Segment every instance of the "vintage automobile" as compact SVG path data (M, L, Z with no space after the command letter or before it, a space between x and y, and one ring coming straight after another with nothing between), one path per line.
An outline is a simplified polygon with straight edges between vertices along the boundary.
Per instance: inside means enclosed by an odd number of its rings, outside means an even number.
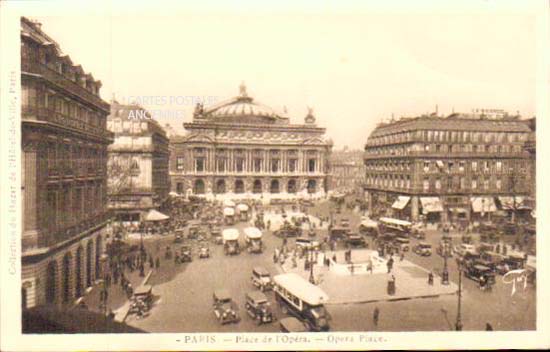
M478 261L478 263L485 265L491 268L495 273L503 274L507 272L506 267L504 263L506 256L492 251L485 251L480 254L480 258L483 262Z
M366 241L364 237L356 233L350 233L346 236L345 241L345 243L352 247L359 247L364 248L368 247L368 243Z
M489 244L491 243L482 242L478 244L477 251L477 252L481 254L485 252L490 252L495 250L495 245Z
M144 313L150 310L152 306L153 299L152 290L152 285L143 285L136 288L133 293L131 300L130 308L129 310L129 314L140 313Z
M180 233L176 232L176 235L174 237L174 243L182 243L183 241L183 235Z
M396 237L393 242L394 242L394 246L400 250L401 251L405 252L409 251L410 247L410 241L408 238L400 237Z
M424 242L419 242L418 244L413 247L413 252L421 256L431 256L432 252L432 248L431 244Z
M307 237L298 237L295 241L295 245L298 250L302 251L312 249L320 249L320 243L317 241Z
M359 226L359 230L360 234L363 234L368 236L377 237L378 235L378 224L377 222L366 217L364 217L361 222Z
M222 230L222 238L224 249L225 255L238 255L240 252L240 247L238 239L239 239L239 231L235 228L230 228Z
M478 254L474 245L470 244L466 244L462 243L456 247L455 252L458 256L462 257L466 255L467 254L473 255L477 255Z
M179 259L180 257L180 262L184 263L185 262L191 262L192 260L192 252L190 247L188 246L183 246L180 248L180 252Z
M350 231L351 230L347 227L336 226L332 228L331 228L329 232L330 241L331 240L337 240L345 238Z
M210 252L209 247L205 244L203 242L199 248L199 252L198 257L201 259L206 258L210 258Z
M468 234L465 234L461 236L461 239L462 243L468 244L472 244L473 242L472 236Z
M512 270L523 269L525 265L525 258L522 256L518 254L505 255L501 263L502 267L497 267L497 271L502 272L506 267L508 270Z
M350 224L350 220L347 218L341 218L340 221L340 226L343 227L349 228Z
M251 280L253 285L258 288L262 291L264 291L272 289L273 284L270 273L264 268L258 266L253 268L252 273Z
M256 320L257 324L260 325L264 323L268 323L273 322L274 318L271 308L270 304L265 294L259 291L251 291L246 294L245 308L250 317Z
M495 275L491 268L484 265L478 264L473 264L471 265L467 265L465 269L465 276L475 281L479 281L482 276L486 278L488 282L494 284L495 282Z
M237 306L232 299L230 294L227 290L223 289L218 289L213 294L213 303L214 313L216 317L221 324L234 323L238 323L240 320L237 309Z
M301 227L294 226L290 224L284 224L280 229L276 230L273 234L278 237L297 237L302 235L302 231Z
M245 239L246 246L249 253L262 253L263 249L262 234L261 230L255 227L248 227L244 229Z
M281 319L279 322L281 332L288 333L295 333L308 332L309 330L306 324L294 317L288 317Z
M194 239L198 238L199 233L201 230L201 226L200 221L194 220L189 223L188 232L188 236L186 236L190 239Z
M213 243L218 245L223 243L222 234L220 227L214 226L210 232L211 234L211 238Z

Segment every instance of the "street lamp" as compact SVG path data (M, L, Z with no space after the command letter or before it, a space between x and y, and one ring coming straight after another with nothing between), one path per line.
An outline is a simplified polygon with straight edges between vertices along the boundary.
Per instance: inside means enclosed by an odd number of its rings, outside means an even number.
M310 268L309 281L311 284L315 284L315 280L313 272L314 261L313 257L314 255L314 251L313 247L310 247L309 252L309 266Z
M457 257L457 264L459 276L458 285L458 294L457 315L455 329L457 331L461 331L463 326L462 327L461 314L461 309L462 287L462 264L461 260Z
M449 285L449 277L448 266L447 262L449 251L449 245L448 241L444 241L444 251L443 255L444 261L444 266L441 278L441 281L442 285Z

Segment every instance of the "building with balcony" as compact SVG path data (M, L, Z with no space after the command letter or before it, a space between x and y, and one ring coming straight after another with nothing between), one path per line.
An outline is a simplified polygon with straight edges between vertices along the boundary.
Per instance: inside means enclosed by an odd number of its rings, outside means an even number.
M107 129L114 133L114 143L108 147L108 184L109 206L118 221L141 221L150 209L159 209L168 197L170 190L168 165L169 161L168 138L162 127L151 116L145 109L135 105L123 105L113 100L111 104L111 112L107 121Z
M363 191L366 172L363 157L363 151L359 150L350 150L344 149L342 150L335 150L331 153L330 162L330 189L343 192L350 192Z
M79 65L73 63L70 57L62 52L58 44L43 31L40 24L23 17L21 21L21 74L22 166L22 298L23 308L49 304L70 304L101 276L102 256L109 231L109 214L107 209L106 180L107 147L112 141L113 136L106 128L106 118L109 113L109 105L99 97L101 83Z
M513 203L521 203L523 197L528 194L530 185L534 180L529 167L529 155L523 148L530 135L530 128L515 115L488 119L482 116L457 114L444 117L434 115L400 119L387 123L379 124L370 135L365 147L366 189L370 212L414 220L424 219L429 222L466 222L488 218L498 207L509 208L511 199Z
M303 124L291 124L289 118L269 107L259 103L247 95L246 88L242 84L239 96L206 109L198 104L192 122L183 124L188 133L184 136L177 136L170 139L172 150L170 160L171 187L173 191L182 194L206 195L210 196L222 194L231 197L271 198L284 197L312 197L323 196L327 190L327 179L329 171L328 158L333 144L324 137L325 129L317 126L315 118L310 110Z

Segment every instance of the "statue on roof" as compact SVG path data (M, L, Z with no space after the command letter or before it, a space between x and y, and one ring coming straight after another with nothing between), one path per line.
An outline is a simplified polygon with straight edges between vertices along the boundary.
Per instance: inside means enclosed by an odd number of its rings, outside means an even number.
M195 117L203 115L204 111L204 107L202 103L197 103L194 110L193 116Z
M247 97L246 86L244 82L244 80L239 87L240 96L243 97Z
M313 114L313 108L308 106L307 108L308 112L305 118L305 122L308 124L314 124L315 122L315 118Z

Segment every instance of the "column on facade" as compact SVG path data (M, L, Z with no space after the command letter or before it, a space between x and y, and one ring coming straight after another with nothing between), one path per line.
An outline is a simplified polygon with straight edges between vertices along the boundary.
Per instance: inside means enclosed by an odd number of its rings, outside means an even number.
M23 177L21 181L24 187L22 193L23 193L24 209L23 217L24 221L23 226L23 241L25 244L33 247L38 245L38 240L37 235L38 229L37 206L37 189L39 180L38 177L38 160L37 155L38 147L37 143L33 141L26 145L23 150L24 170Z
M411 217L412 221L418 221L419 215L419 200L418 196L413 196L411 199Z

